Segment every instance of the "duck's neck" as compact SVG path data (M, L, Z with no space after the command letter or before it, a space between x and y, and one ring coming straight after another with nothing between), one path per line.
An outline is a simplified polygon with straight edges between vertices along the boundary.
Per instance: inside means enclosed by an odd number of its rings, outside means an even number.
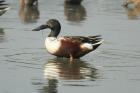
M49 33L48 37L57 37L59 35L60 31L56 30L51 30L50 35Z
M61 28L59 25L55 30L55 28L51 29L51 31L49 35L47 36L50 37L57 37L59 35Z

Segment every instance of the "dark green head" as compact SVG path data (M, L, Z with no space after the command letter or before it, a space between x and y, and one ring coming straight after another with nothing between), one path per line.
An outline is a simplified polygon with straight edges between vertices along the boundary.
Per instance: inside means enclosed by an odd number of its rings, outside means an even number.
M54 19L51 19L47 21L46 24L44 24L32 30L33 31L38 31L49 28L50 30L51 28L51 31L49 35L47 36L50 37L57 37L59 35L61 28L61 26L58 20Z

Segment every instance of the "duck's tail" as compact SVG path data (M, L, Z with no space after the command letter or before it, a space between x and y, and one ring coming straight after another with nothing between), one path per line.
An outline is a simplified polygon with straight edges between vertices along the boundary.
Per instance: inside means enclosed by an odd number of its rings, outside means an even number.
M89 42L93 45L94 45L102 41L103 39L102 40L101 35L97 35L95 36L89 36L88 39L89 37Z
M90 36L91 41L93 49L92 47L93 51L94 50L103 43L104 40L101 38L101 35L96 35L98 36Z
M6 7L4 10L6 11L10 9L12 7Z
M96 43L92 44L93 46L102 44L104 41L102 38L101 40Z

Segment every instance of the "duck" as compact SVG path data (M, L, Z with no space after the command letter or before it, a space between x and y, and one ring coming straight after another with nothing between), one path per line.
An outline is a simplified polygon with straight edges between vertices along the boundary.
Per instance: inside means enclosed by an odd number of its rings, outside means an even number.
M96 49L102 44L103 40L101 37L101 35L89 36L64 36L58 37L59 33L60 33L61 27L60 22L56 19L49 19L46 23L41 25L42 26L37 27L31 31L40 31L44 29L48 29L47 28L51 30L50 34L46 37L45 42L45 46L47 50L49 53L58 57L61 57L70 58L70 61L73 61L73 59L80 59L78 58L82 57L92 51Z

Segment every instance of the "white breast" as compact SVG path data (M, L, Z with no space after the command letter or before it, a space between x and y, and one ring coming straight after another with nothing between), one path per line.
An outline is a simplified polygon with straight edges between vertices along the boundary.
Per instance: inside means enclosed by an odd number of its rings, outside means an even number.
M59 49L61 45L60 41L57 40L57 38L51 37L47 37L45 41L45 45L47 50L48 50L48 52L52 54L56 53Z

